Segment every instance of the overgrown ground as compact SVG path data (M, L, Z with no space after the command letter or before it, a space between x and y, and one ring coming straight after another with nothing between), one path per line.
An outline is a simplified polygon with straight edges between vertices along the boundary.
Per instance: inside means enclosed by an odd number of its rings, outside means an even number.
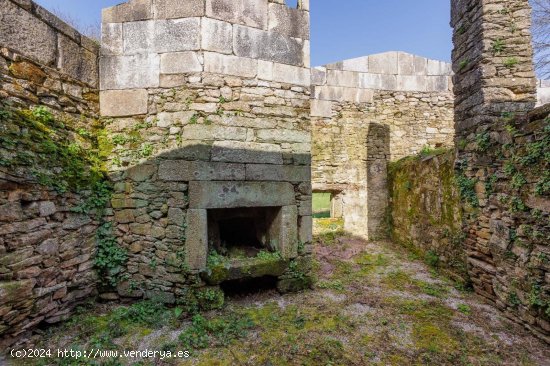
M368 243L341 233L341 222L325 219L315 222L315 270L319 280L314 290L296 294L281 295L273 291L228 300L225 308L189 318L182 317L178 309L167 309L150 301L128 307L103 306L83 310L68 323L45 331L38 339L41 347L88 350L94 348L108 349L191 350L191 358L184 360L138 360L112 359L103 363L87 361L76 362L68 359L43 362L12 362L13 365L97 365L316 365L549 365L550 349L519 326L505 319L497 310L485 304L472 293L456 288L431 268L405 250L390 243Z

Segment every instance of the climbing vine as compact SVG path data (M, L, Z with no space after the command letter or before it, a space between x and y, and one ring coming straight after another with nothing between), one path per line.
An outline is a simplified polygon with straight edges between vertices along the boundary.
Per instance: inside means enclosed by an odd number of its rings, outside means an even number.
M95 266L104 284L114 286L119 281L122 268L127 259L127 254L118 244L112 230L112 224L105 219L105 209L110 201L112 193L112 188L105 171L98 137L102 136L101 124L97 121L86 124L85 128L80 126L73 120L55 115L46 106L38 106L31 109L18 109L0 104L0 145L0 166L9 168L10 173L20 175L34 180L39 184L52 189L61 194L68 192L78 193L82 196L81 203L71 209L72 212L93 216L100 223L96 234L97 252L95 260Z

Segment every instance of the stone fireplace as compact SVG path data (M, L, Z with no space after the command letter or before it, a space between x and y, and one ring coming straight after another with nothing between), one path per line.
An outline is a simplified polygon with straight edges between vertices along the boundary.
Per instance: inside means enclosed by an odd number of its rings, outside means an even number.
M299 241L298 234L298 208L292 184L284 182L191 182L189 187L190 203L187 226L192 225L201 229L191 231L186 238L186 245L188 264L192 269L199 270L206 268L208 254L214 251L229 258L252 258L262 251L281 254L281 260L289 260L297 257Z

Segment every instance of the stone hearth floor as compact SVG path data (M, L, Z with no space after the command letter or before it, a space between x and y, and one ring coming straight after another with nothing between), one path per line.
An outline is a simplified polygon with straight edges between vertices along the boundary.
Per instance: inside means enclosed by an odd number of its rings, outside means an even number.
M461 289L401 247L385 242L366 242L343 234L339 222L324 218L315 222L315 271L319 280L314 289L301 293L281 295L274 291L228 299L224 308L181 320L177 310L162 308L152 310L153 321L139 318L151 309L134 305L134 321L120 320L112 315L122 310L106 305L100 305L84 311L65 324L48 329L33 340L36 344L47 348L166 350L192 350L188 360L134 360L116 359L103 363L95 362L72 363L60 360L38 363L11 362L15 365L101 365L349 365L549 365L550 347L532 336L522 327L504 318L502 314L473 293Z

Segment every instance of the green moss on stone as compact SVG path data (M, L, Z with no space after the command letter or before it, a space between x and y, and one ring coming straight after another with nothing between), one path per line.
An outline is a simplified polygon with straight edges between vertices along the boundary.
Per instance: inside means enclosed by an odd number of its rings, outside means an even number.
M27 109L1 108L0 118L3 124L0 140L2 148L2 165L31 176L39 183L56 189L62 193L69 190L77 192L88 189L95 184L104 179L104 166L97 148L98 144L92 133L88 134L78 133L66 120L62 121L56 117L45 107L40 106L31 110Z

